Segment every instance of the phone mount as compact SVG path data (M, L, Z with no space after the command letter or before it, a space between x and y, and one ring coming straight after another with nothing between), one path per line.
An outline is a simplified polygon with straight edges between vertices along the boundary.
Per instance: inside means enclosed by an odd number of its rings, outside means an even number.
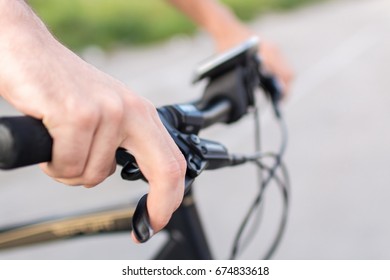
M231 111L226 123L235 122L247 113L248 108L254 105L254 89L260 84L259 75L259 70L260 62L257 55L259 41L257 37L252 37L247 41L240 45L226 52L213 57L199 66L195 72L194 83L204 79L208 78L208 83L202 97L196 104L197 108L204 109L217 100L226 99L231 103Z

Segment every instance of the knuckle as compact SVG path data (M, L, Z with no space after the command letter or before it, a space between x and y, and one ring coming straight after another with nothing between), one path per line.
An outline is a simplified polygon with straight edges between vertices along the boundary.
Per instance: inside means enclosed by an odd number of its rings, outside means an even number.
M111 120L115 122L120 122L122 119L124 115L124 105L122 101L117 95L113 94L109 97L111 98L105 98L103 106L104 106L103 111L110 119Z
M92 103L87 101L82 103L79 99L72 98L68 98L64 103L63 108L63 114L59 114L55 112L57 116L62 115L61 118L66 118L66 120L70 125L74 127L85 128L90 126L94 124L98 121L100 114L99 108Z
M97 185L98 185L103 182L106 178L107 177L101 174L95 174L93 175L88 175L83 177L83 183L84 187L89 188L91 188Z
M139 96L131 96L133 97L128 100L129 104L129 108L132 108L132 112L133 110L136 114L140 114L144 116L153 115L155 114L157 117L157 112L154 105L151 102L144 98Z
M98 120L99 118L99 111L95 108L93 106L89 105L90 106L83 106L83 108L79 108L73 115L72 122L75 125L79 127L85 128L93 126Z
M182 155L178 155L162 167L162 172L164 172L164 174L168 174L172 181L178 181L182 179L185 175L186 171L186 163L184 158Z
M110 166L112 165L108 166L107 167L107 168L100 170L94 170L94 172L86 173L84 174L83 179L83 184L86 188L90 188L100 184L101 183L108 177L114 173L115 171L115 166Z

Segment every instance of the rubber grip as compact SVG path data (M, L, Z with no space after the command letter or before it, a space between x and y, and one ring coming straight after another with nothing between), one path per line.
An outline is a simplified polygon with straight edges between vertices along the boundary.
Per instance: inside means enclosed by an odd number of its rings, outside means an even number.
M43 162L47 162L51 160L52 144L53 142L51 137L47 130L41 121L28 116L21 116L19 117L6 117L0 118L0 169L11 169L35 164Z

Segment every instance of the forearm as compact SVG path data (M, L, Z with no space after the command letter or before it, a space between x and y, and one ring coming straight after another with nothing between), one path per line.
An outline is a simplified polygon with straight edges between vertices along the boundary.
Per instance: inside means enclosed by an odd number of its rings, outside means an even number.
M28 26L30 30L34 32L38 29L45 29L44 25L34 13L25 1L21 0L0 0L0 26L1 34L6 34L13 33L17 29L24 28Z
M49 53L53 45L59 45L42 22L25 2L21 0L0 0L0 65L7 65L7 67L0 68L0 95L9 100L14 99L10 96L14 94L16 87L20 87L19 77L23 75L31 76L39 71L36 70L42 68L44 61L42 57L44 53Z
M243 25L229 9L215 0L166 0L169 2L189 17L198 25L205 29L215 39L218 49L222 49L224 46L218 46L219 42L225 41L228 36L235 37L237 41L245 39L253 34L245 25ZM237 34L240 34L240 38L237 38Z
M43 23L24 0L0 0L0 50L4 59L12 53L14 54L19 53L22 59L25 54L33 55L37 49L43 50L47 48L56 41Z

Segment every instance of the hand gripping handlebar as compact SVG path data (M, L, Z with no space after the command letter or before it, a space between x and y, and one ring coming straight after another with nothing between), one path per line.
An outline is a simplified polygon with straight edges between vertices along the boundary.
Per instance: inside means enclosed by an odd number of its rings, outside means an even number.
M226 100L220 100L204 110L200 110L193 104L172 105L158 108L158 113L163 124L185 157L187 165L185 180L185 193L187 192L195 178L205 169L215 169L230 165L234 161L224 146L220 143L200 138L197 134L199 130L216 122L220 122L225 120L230 111L230 103ZM0 118L0 169L10 169L43 162L47 162L51 160L52 139L42 122L28 116L14 117ZM153 234L149 221L146 202L147 194L140 199L133 217L133 228L136 238L141 242L147 241ZM126 180L136 180L141 179L146 180L138 166L135 158L124 149L120 147L116 153L117 163L123 167L121 173L122 178Z
M280 97L280 91L275 79L271 76L267 76L260 71L261 61L257 57L255 49L251 48L245 55L234 58L234 64L226 64L230 67L220 68L219 72L212 71L210 75L201 78L208 78L209 82L201 99L195 102L186 104L165 106L157 109L161 120L186 159L187 166L185 182L185 192L187 192L195 178L205 169L214 169L241 163L245 160L230 155L225 147L220 143L199 138L198 134L200 130L218 122L223 123L235 122L247 113L248 108L254 105L254 89L260 85L271 99L274 105ZM0 118L0 169L10 169L50 161L53 141L47 130L41 121L27 116ZM136 238L141 242L147 241L153 234L148 218L146 200L147 194L140 199L133 218L133 228ZM121 173L123 179L130 180L145 179L136 162L135 158L120 147L116 153L117 164L124 166Z

